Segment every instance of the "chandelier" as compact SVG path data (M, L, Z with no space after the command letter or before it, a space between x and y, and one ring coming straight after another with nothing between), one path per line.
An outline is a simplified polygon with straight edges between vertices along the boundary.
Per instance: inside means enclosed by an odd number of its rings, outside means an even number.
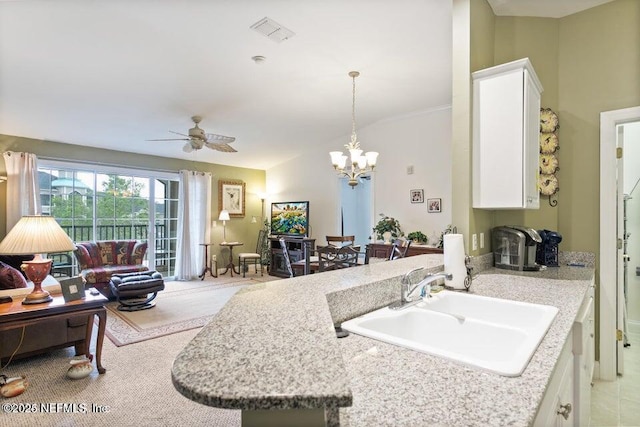
M338 171L339 175L349 178L348 184L353 188L358 185L358 177L374 170L379 152L366 152L363 156L363 151L360 147L360 143L357 139L355 116L355 78L361 74L357 71L352 71L348 73L353 80L353 87L352 92L353 96L352 109L352 126L351 141L344 146L350 152L350 165L347 165L348 156L344 155L342 151L335 151L329 152L334 169Z

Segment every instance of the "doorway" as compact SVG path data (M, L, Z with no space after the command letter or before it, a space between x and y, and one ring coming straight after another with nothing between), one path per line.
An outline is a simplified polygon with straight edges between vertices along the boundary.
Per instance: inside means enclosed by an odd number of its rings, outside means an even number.
M623 188L623 230L624 266L623 289L624 296L623 331L624 347L631 345L630 333L640 334L640 184L640 121L618 125L623 129L618 134L622 134L624 147L623 164L624 175Z
M341 235L355 235L355 245L359 245L364 249L366 245L370 242L369 238L372 232L373 198L373 177L367 176L358 178L358 185L354 187L349 187L347 179L340 179L340 191L341 197L339 226Z
M610 381L616 380L617 374L623 372L623 359L624 301L624 265L623 261L624 217L623 175L624 163L616 157L618 143L623 143L619 137L625 131L619 126L640 121L640 106L601 113L600 128L600 269L599 286L600 317L599 338L599 378ZM622 191L611 191L618 188Z

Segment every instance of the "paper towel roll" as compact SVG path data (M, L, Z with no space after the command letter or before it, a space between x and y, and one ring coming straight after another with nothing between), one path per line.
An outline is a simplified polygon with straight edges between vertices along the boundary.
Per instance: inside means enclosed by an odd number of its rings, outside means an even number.
M462 234L446 234L443 236L444 256L444 269L445 273L454 275L453 276L452 280L445 280L445 285L457 289L465 289L464 283L466 275L465 258L464 243Z

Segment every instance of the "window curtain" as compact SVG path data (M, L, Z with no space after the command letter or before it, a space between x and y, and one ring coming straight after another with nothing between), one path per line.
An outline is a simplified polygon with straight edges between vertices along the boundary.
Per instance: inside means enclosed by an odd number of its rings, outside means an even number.
M40 192L38 176L37 157L34 153L14 152L8 151L3 154L7 172L7 186L6 229L8 233L20 219L23 215L33 215L41 213Z
M210 243L211 205L211 187L212 175L207 173L180 170L177 248L175 275L178 280L190 280L197 277L204 269L205 263L203 243Z

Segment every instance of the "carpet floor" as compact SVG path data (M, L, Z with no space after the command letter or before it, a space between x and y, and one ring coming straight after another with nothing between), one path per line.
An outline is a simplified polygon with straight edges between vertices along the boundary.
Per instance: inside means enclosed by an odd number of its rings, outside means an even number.
M152 309L130 312L117 310L118 302L111 302L107 304L107 317L106 336L117 346L122 346L204 326L228 301L236 292L244 287L257 283L274 280L273 276L256 276L250 277L227 277L221 276L217 278L209 277L202 281L170 281L165 283L165 289L158 294L155 300L156 306Z
M1 372L9 377L24 375L30 384L22 395L9 399L0 399L4 403L13 404L0 415L0 424L14 427L83 426L94 427L185 426L241 427L240 411L215 408L190 401L174 389L171 379L171 367L177 355L196 335L201 329L196 328L117 348L110 340L104 340L102 362L107 372L100 376L95 369L87 378L76 380L67 379L65 375L74 354L73 348L58 350L42 355L14 361ZM94 328L91 350L95 355L95 339L98 328ZM252 279L268 281L275 278L266 275L262 278L254 275ZM198 283L184 282L184 286L198 288Z

